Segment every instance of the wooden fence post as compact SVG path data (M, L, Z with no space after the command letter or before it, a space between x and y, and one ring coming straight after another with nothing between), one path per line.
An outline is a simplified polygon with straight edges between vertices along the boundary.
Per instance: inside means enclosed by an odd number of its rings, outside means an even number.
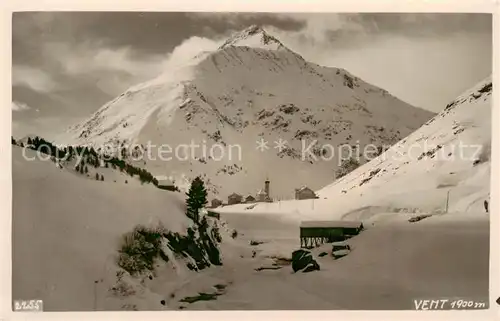
M445 213L448 213L449 201L449 195L451 190L448 190L447 194L446 205Z

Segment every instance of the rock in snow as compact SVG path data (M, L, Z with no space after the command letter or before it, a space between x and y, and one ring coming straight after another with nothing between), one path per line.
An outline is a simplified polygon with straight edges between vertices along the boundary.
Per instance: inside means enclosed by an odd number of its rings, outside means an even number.
M320 270L320 266L313 257L310 251L301 249L293 252L292 255L292 268L294 272L301 271L305 273L317 270Z

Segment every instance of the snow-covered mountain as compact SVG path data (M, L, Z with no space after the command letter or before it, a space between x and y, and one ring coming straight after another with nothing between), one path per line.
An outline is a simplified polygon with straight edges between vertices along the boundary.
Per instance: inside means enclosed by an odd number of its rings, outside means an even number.
M298 219L305 219L309 217L322 218L371 220L374 216L405 212L414 213L462 213L467 212L477 217L479 212L485 214L484 201L489 201L491 161L491 136L492 81L489 77L461 95L449 104L437 115L412 134L399 142L375 159L321 189L317 193L319 197L312 205L311 200L261 204L250 210L227 207L224 211L288 213Z
M353 193L359 193L367 198L378 198L380 202L392 202L395 207L413 207L425 211L446 211L446 200L449 191L448 211L453 212L477 211L484 212L483 201L489 199L490 183L491 127L491 113L492 79L488 78L461 95L445 107L443 111L423 125L420 129L403 140L378 158L355 171L348 176L319 191L319 196Z
M369 84L340 68L323 67L306 61L260 27L252 26L232 36L215 51L201 53L184 64L163 72L160 76L148 82L134 86L103 106L86 120L72 127L57 139L59 143L123 146L137 143L148 157L140 161L155 175L194 177L201 174L205 177L211 195L223 198L233 192L255 194L268 177L271 181L271 198L293 198L294 188L304 185L317 189L331 182L338 164L338 156L330 158L333 148L343 145L392 145L415 130L432 117L432 113L409 105L379 88ZM262 151L256 149L256 142L261 139L268 142ZM182 145L196 144L200 147L187 147Z

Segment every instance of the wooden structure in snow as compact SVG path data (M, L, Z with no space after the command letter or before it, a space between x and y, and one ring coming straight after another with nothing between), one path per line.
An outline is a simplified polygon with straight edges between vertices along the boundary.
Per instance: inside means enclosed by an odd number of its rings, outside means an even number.
M156 186L160 189L171 191L177 191L178 189L175 185L175 181L172 179L168 178L160 177L161 178L156 180L158 180L158 185Z
M214 208L216 208L222 205L224 203L221 200L217 199L212 199L211 203L211 207Z
M242 202L242 196L236 193L232 193L232 194L228 196L228 205L238 204Z
M220 214L216 212L212 211L208 210L210 211L207 211L207 216L212 217L218 219L220 219Z
M303 221L300 226L300 234L301 248L310 248L325 243L343 241L350 237L358 234L363 228L362 222L356 221Z
M256 202L256 198L251 195L248 195L245 199L245 203L252 203Z
M318 198L314 191L309 188L305 186L298 189L295 189L295 199L298 200L310 199L314 199Z

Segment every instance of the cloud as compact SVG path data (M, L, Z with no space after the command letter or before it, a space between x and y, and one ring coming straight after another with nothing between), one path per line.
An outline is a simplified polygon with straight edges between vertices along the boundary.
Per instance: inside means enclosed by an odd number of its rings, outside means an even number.
M134 55L133 51L130 47L112 48L108 48L97 42L84 42L77 45L72 45L68 43L56 42L53 42L44 44L43 51L44 56L49 57L59 66L54 69L61 81L79 83L84 82L89 84L92 83L108 95L115 95L122 91L133 84L148 79L158 72L158 67L165 58L159 55L141 56Z
M12 136L16 139L22 138L28 136L32 136L36 135L49 140L56 140L57 137L67 129L68 124L79 122L83 120L82 118L70 117L62 115L56 115L58 116L48 117L42 116L35 118L14 119L12 122Z
M220 46L222 45L225 39L220 37L213 39L206 38L194 36L184 41L173 50L168 56L162 67L168 70L183 65L197 55L203 52L216 50Z
M155 64L158 64L159 60L157 57L147 57L150 59L138 60L133 59L131 49L128 47L113 49L98 46L90 43L86 43L76 47L63 44L56 44L48 45L46 49L48 53L57 53L59 57L64 59L61 63L65 73L69 75L74 75L91 74L97 72L122 72L134 76L138 76L149 73Z
M491 15L479 14L321 14L281 14L280 16L301 20L305 23L302 29L294 31L285 31L272 26L264 26L266 30L277 37L290 49L300 54L307 60L326 66L344 68L366 81L387 90L397 97L413 105L431 110L438 111L463 91L492 73Z
M75 46L63 43L54 43L46 44L44 55L57 58L61 68L60 72L66 77L77 79L87 78L92 80L100 90L112 96L118 94L133 85L149 80L183 65L200 52L214 50L221 44L221 40L215 40L194 36L185 40L169 53L160 54L138 55L131 47L111 48L103 47L101 43L88 42Z
M190 12L185 15L189 18L193 20L206 20L217 21L221 22L225 24L234 26L239 24L243 18L247 18L259 16L258 13L235 13L229 14L226 12Z
M180 32L173 31L176 24L187 23L184 15L153 13L142 15L135 13L16 13L13 18L13 90L14 99L37 104L46 115L63 111L79 114L89 114L106 102L131 87L159 76L166 70L182 63L203 50L210 50L217 46L217 42L200 36L200 32L188 31L192 27L210 29L205 25L191 25ZM37 93L43 94L46 98L41 103L36 101ZM212 30L208 33L217 38L217 33ZM133 30L130 25L140 26Z
M351 34L355 33L360 34L364 33L365 27L353 19L347 14L338 14L330 13L326 14L322 13L311 14L297 13L285 13L276 15L278 19L291 19L303 22L303 27L298 30L285 32L290 37L301 38L302 42L305 38L309 43L318 44L323 44L331 41L331 35L337 32L341 31L345 34ZM281 30L272 26L268 27L276 31Z
M20 102L13 101L12 104L12 111L24 111L32 109L27 104Z
M278 19L292 19L303 22L304 27L299 30L311 37L320 39L326 34L334 34L340 30L346 35L351 36L355 34L360 35L365 35L396 34L410 36L420 36L443 35L466 32L491 32L492 24L492 14L468 13L341 13L337 14L327 13L284 13L276 15Z
M17 13L13 20L13 83L55 97L54 91L61 95L60 103L36 104L43 110L60 108L75 109L82 113L89 113L130 87L154 78L185 63L199 52L214 50L233 31L241 30L251 24L259 24L282 41L287 46L308 60L322 65L345 68L365 80L390 91L401 99L422 107L437 108L462 90L467 82L469 86L477 79L483 78L485 73L491 72L491 36L491 15L477 14L457 14L289 13L138 13ZM21 96L13 98L34 104L33 100ZM469 57L480 57L474 60Z
M57 86L52 77L40 69L28 66L22 65L14 65L12 72L12 81L13 85L25 86L34 90L38 92L44 93L48 93L54 90Z

